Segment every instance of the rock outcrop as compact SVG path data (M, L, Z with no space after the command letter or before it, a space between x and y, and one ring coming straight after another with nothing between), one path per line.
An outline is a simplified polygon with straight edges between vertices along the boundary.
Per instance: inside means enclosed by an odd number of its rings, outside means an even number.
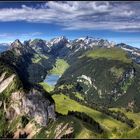
M14 75L12 75L4 80L0 83L0 93L2 93L9 85L13 80L13 78L17 75L12 74ZM1 77L1 81L4 75L4 72Z
M21 125L24 122L18 122L17 118L21 118L26 117L30 123L31 119L32 120L37 124L41 126L47 126L48 122L49 122L49 118L55 120L55 107L53 99L51 97L41 86L37 85L30 85L27 89L25 85L23 87L23 83L19 76L17 71L12 66L8 65L1 61L1 58L0 61L0 110L1 114L0 115L1 121L3 121L3 126L1 126L1 127L0 137L8 137L3 133L1 133L1 132L5 132L5 127L12 124L16 125L11 127L16 128L15 130L10 130L10 128L6 130L7 132L6 131L7 134L12 132L13 133L19 129L20 129Z
M9 97L8 96L9 103L6 102L6 100L2 101L0 101L4 103L4 109L6 113L6 116L5 116L8 120L12 120L19 115L22 116L22 115L26 115L28 118L33 119L39 124L42 126L46 126L49 118L55 119L54 104L55 103L51 101L43 94L49 94L47 93L41 89L34 87L28 91L25 92L24 90L19 90L13 87L14 88L10 91ZM0 93L2 93L4 97L6 93L5 90L7 90L8 91L7 87L11 88L10 85L11 82L15 82L17 80L13 81L16 76L17 75L13 74L7 78L5 80L4 77L5 73L2 73L0 79L1 77L0 89ZM11 92L14 90L16 92Z
M25 115L31 119L33 119L39 124L42 126L46 126L48 122L48 118L50 118L55 119L54 106L54 104L51 104L51 102L45 98L41 92L33 88L33 89L30 90L29 93L26 93L22 91L18 91L11 94L11 97L10 106L8 107L6 117L9 119L11 119L18 115ZM10 110L14 110L12 112L12 114Z

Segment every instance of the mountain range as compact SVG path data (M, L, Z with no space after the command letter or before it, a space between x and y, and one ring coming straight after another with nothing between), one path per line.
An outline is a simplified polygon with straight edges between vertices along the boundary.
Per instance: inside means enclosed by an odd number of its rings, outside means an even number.
M48 41L41 39L27 40L22 43L18 39L9 45L10 44L0 44L0 49L2 48L0 55L0 115L1 121L0 138L20 138L24 137L29 138L83 138L84 135L87 134L84 138L126 138L130 137L135 138L139 138L140 126L138 117L140 109L140 58L140 49L123 43L117 44L104 39L100 39L91 37L85 37L72 40L67 39L65 35ZM51 86L44 82L45 77L52 74L61 75L55 86Z

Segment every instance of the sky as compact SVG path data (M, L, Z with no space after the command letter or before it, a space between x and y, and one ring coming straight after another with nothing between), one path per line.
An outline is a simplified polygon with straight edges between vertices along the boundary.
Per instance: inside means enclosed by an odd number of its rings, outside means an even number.
M87 1L47 1L43 2L0 2L0 43L12 42L16 39L20 39L22 41L31 39L38 38L49 40L55 37L61 36L65 36L69 39L77 39L75 38L90 36L90 37L108 39L109 41L113 41L117 43L125 43L132 46L140 48L140 6L140 2L132 1L119 1Z

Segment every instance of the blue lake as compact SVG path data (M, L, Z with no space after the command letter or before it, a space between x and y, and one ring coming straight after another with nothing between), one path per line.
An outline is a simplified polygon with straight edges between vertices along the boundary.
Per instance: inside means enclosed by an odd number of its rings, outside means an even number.
M49 85L51 86L55 86L58 80L61 76L60 75L50 74L52 75L47 75L44 81L45 82Z

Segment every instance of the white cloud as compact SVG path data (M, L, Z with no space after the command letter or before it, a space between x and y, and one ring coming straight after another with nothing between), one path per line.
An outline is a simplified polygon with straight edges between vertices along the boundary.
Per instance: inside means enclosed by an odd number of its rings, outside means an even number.
M125 29L130 31L136 29L140 29L140 21L139 17L140 9L137 7L140 7L140 2L135 2L131 3L127 2L104 2L98 1L100 2L94 1L67 1L62 2L58 1L58 2L54 1L50 1L45 4L41 4L39 8L34 8L28 7L24 5L23 4L21 8L8 8L0 9L0 22L7 21L21 21L32 22L39 23L37 22L46 23L54 23L58 25L62 25L64 30L89 29L101 29L120 30L125 30Z
M42 34L41 32L33 32L31 33L0 33L0 37L1 39L5 39L9 40L10 39L23 38L27 38L32 37L30 38L35 37L36 37Z

